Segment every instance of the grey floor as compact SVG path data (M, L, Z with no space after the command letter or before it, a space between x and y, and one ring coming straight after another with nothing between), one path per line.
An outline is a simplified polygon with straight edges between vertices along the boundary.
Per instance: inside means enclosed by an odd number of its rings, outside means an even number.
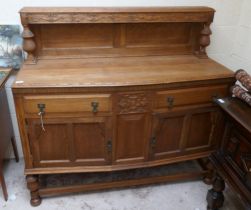
M3 198L2 192L0 192L0 209L7 210L27 210L31 209L36 210L102 210L206 210L206 203L205 199L207 191L210 187L206 185L201 181L186 182L180 183L173 183L157 185L153 185L145 187L130 188L117 190L113 190L91 193L86 193L71 195L49 198L44 198L41 205L38 207L31 207L29 203L29 193L27 189L23 173L24 164L22 159L19 164L14 161L12 160L5 163L5 174L9 195L9 199L6 203ZM225 202L222 210L242 210L243 208L236 197L236 195L227 188L225 191Z

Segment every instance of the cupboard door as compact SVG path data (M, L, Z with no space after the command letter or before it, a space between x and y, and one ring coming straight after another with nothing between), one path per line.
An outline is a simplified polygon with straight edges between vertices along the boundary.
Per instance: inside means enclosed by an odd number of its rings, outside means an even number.
M188 131L186 137L186 142L185 147L186 151L191 152L196 152L214 149L219 144L221 140L220 136L221 128L223 129L223 125L221 122L220 117L220 113L217 108L203 108L205 109L200 109L192 111L189 118L187 128L188 126Z
M150 141L150 145L151 153L150 153L153 159L162 159L176 154L180 152L182 133L185 115L182 113L177 113L167 114L164 113L160 114L155 114L153 118L153 126L152 137Z
M32 153L35 166L45 167L50 166L64 166L87 165L104 165L110 162L112 141L111 138L111 121L109 117L98 117L94 118L82 118L44 119L44 126L45 130L42 129L40 120L36 119L28 119L28 128Z
M197 109L184 109L181 111L173 111L165 113L155 113L153 116L153 120L152 137L150 141L150 154L152 159L161 159L179 155L183 155L188 154L210 151L216 147L220 142L220 130L222 126L219 113L216 108L208 107Z
M140 114L132 114L118 115L117 120L116 127L117 125L116 134L116 138L114 152L114 161L116 164L121 163L128 163L143 162L146 158L147 152L147 148L149 136L149 118L147 114L144 113Z
M74 151L75 158L74 156L76 162L81 163L81 165L103 165L107 164L111 161L112 143L111 132L112 134L111 127L111 118L105 118L91 119L85 122L80 122L72 124L74 147Z

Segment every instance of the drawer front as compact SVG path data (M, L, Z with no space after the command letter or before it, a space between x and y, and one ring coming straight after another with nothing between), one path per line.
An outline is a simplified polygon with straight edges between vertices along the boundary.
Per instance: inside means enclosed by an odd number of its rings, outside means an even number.
M211 102L213 96L217 96L222 97L227 95L227 89L228 91L227 85L221 85L219 86L201 87L182 89L164 91L160 91L156 93L156 98L154 101L154 107L157 108L171 108L171 107L194 104L207 103Z
M38 104L44 104L45 106L44 111L47 113L61 113L65 112L69 113L74 112L95 112L93 113L102 112L107 112L111 111L111 95L109 94L82 95L76 95L78 94L74 95L49 95L29 96L25 96L24 99L24 109L26 113L38 113L39 111Z

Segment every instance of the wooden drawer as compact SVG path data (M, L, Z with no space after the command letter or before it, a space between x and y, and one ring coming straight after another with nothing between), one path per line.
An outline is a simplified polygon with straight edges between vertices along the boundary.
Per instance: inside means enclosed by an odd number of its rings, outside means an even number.
M157 108L164 108L169 107L169 108L177 106L194 104L207 103L211 101L213 96L218 96L222 97L227 95L227 91L228 89L226 85L221 85L219 86L201 87L182 89L164 91L160 91L156 93L156 97L154 101L154 107Z
M44 112L48 113L61 113L67 112L65 113L74 112L107 112L111 111L111 95L109 94L82 95L78 94L74 95L54 95L24 96L24 109L26 113L38 113L39 111L38 104L44 104L45 106ZM96 105L96 111L94 107ZM95 103L97 104L92 104Z

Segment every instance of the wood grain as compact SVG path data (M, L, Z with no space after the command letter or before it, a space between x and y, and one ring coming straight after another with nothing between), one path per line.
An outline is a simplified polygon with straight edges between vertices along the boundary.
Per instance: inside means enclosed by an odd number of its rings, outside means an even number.
M210 43L211 31L209 27L213 20L214 10L207 7L169 7L167 8L25 8L20 11L22 23L25 29L23 35L25 48L29 55L27 60L20 71L13 85L13 89L25 160L28 187L31 192L31 205L38 205L42 202L40 196L65 193L151 183L158 183L162 181L196 177L205 172L184 174L177 174L170 176L123 181L84 186L72 186L60 188L41 188L38 174L109 172L151 167L208 157L210 153L218 148L222 138L221 131L224 125L221 114L213 102L213 96L228 96L228 89L234 81L233 72L207 57L206 48ZM40 116L39 104L45 105Z
M28 54L26 64L36 64L38 58L48 58L66 57L70 58L83 57L121 56L133 56L164 55L195 54L200 58L207 58L206 48L210 43L210 38L211 32L209 27L213 20L215 11L211 8L205 7L179 7L133 8L55 8L24 8L20 11L21 21L24 28L23 35L24 40L23 44L23 48Z
M14 90L31 87L35 88L40 87L105 87L142 85L167 84L180 82L197 81L224 78L233 78L233 72L221 65L209 59L205 59L201 60L193 56L149 56L147 57L134 57L112 58L75 59L63 60L57 60L57 63L53 60L41 60L35 65L25 65L22 70L18 74L15 82L13 86Z

